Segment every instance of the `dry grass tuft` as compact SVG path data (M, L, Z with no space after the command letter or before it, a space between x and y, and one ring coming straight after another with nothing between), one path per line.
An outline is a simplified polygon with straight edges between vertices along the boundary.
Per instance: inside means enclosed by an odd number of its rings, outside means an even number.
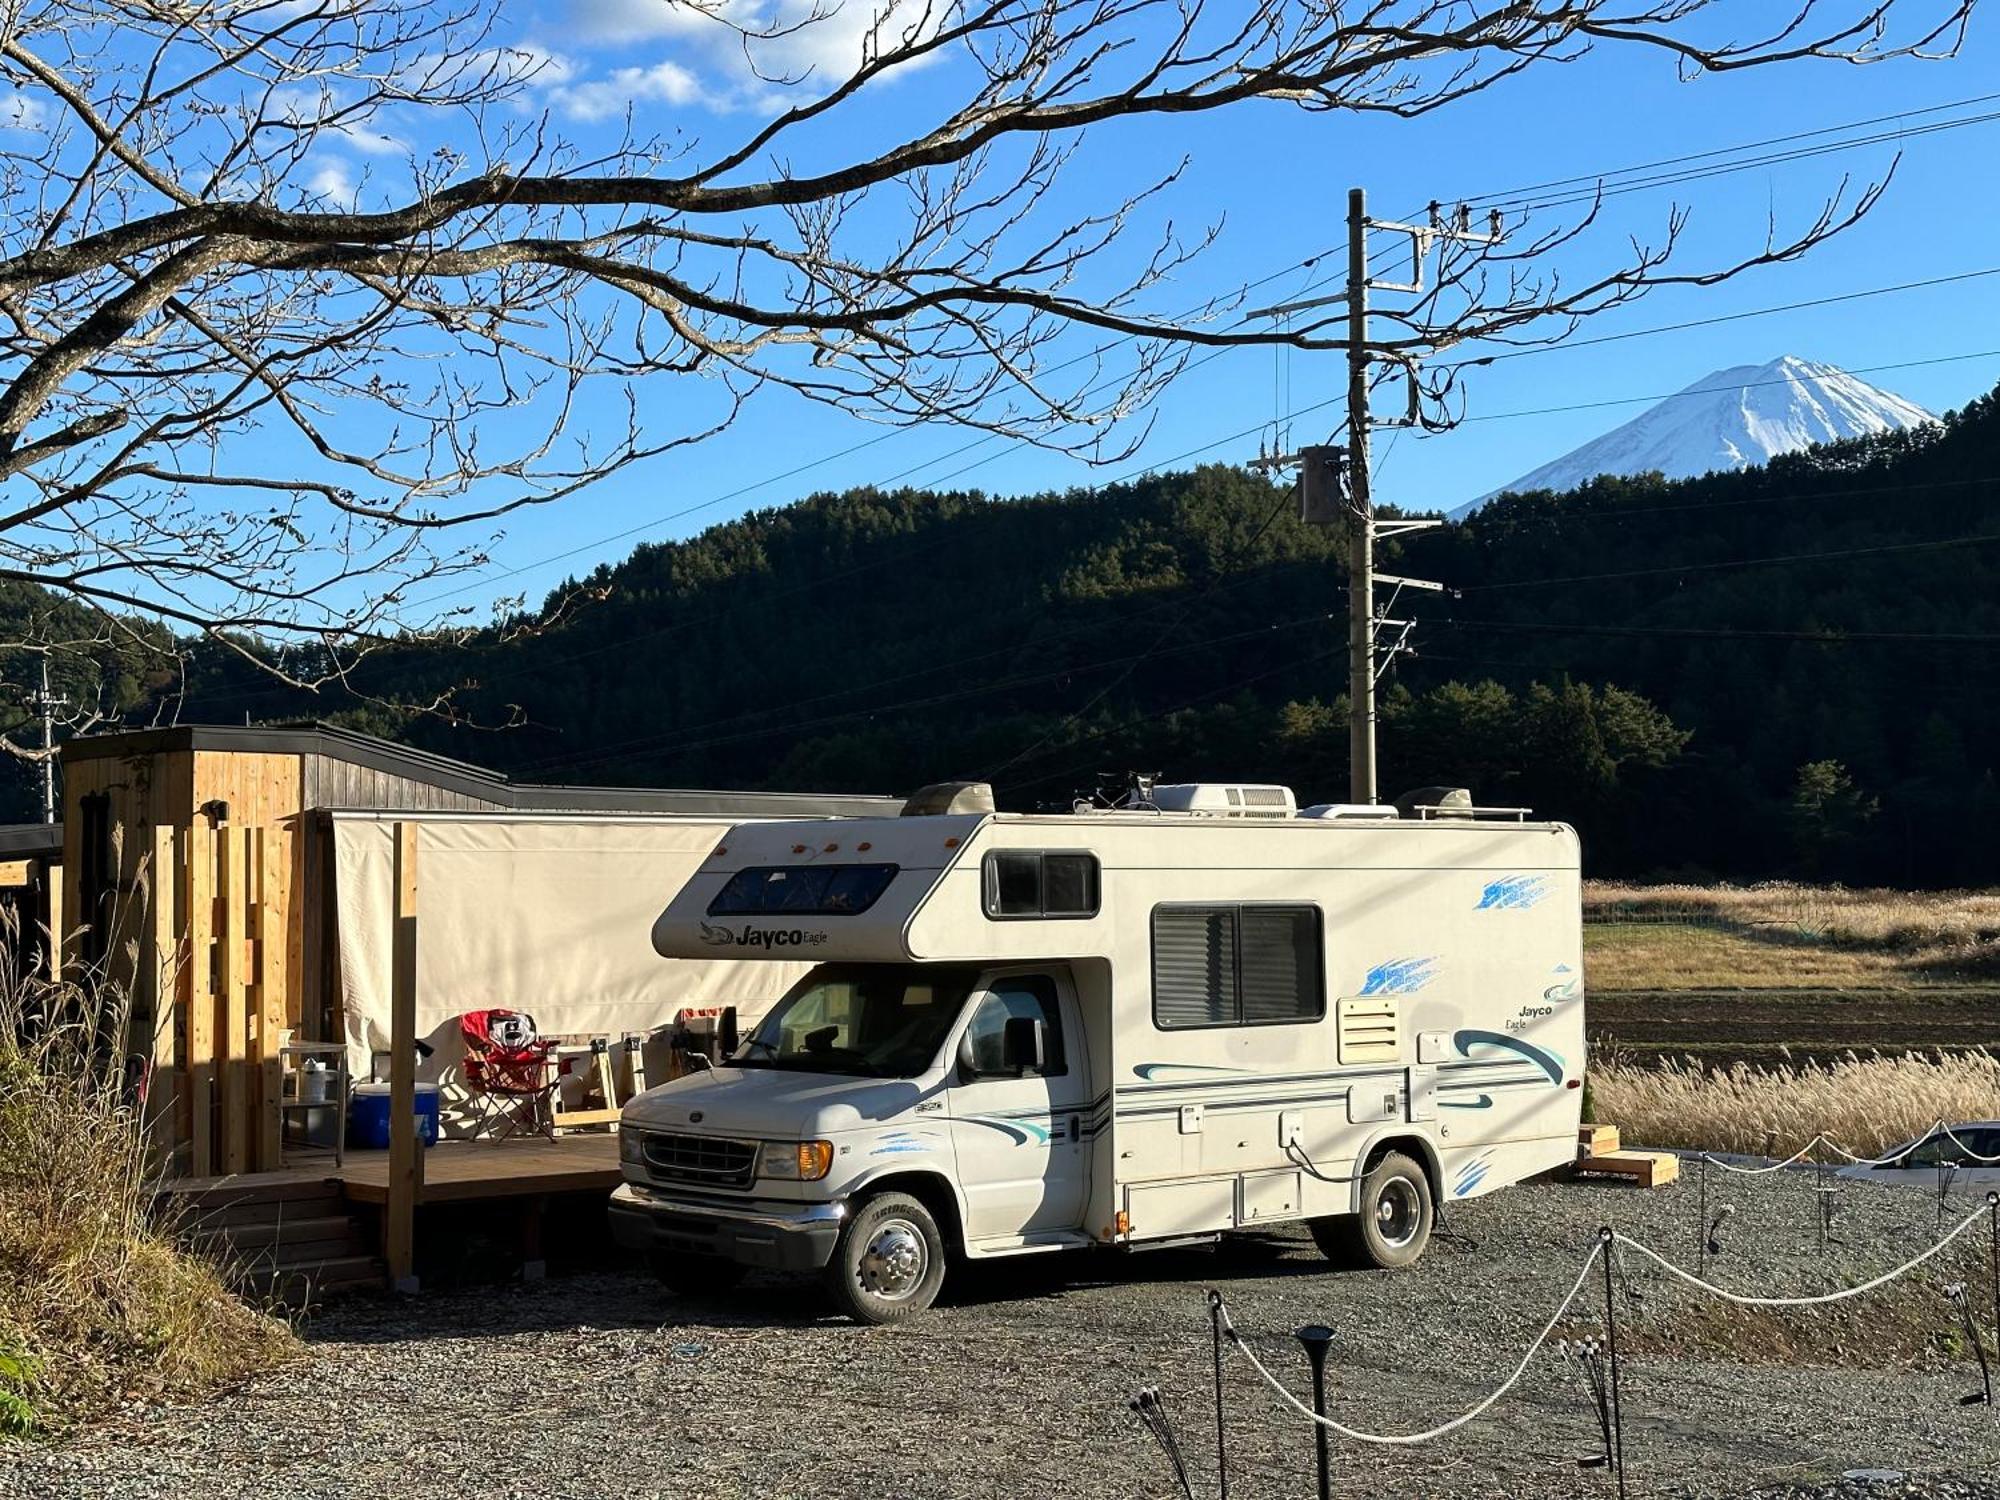
M106 994L0 973L0 1436L24 1436L89 1415L130 1396L191 1396L274 1364L296 1347L286 1325L255 1311L229 1293L212 1265L178 1247L161 1226L150 1222L145 1138L121 1077L124 1006Z
M1589 1074L1596 1117L1617 1124L1631 1145L1764 1153L1774 1138L1782 1155L1791 1153L1821 1131L1856 1155L1871 1155L1919 1135L1941 1118L1949 1122L2000 1117L2000 1055L1978 1050L1956 1055L1847 1056L1837 1061L1765 1068L1743 1063L1713 1071L1687 1061L1645 1066L1611 1060L1595 1064Z

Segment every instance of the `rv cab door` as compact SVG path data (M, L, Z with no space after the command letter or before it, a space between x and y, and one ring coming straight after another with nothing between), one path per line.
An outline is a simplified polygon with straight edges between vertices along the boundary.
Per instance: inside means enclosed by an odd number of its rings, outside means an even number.
M950 1100L951 1126L960 1180L967 1208L967 1239L975 1241L1081 1228L1086 1202L1089 1068L1076 1000L1066 972L1038 968L989 976L961 1034ZM1041 1024L1041 1064L1025 1064L1019 1052L1024 1022ZM1011 1020L1014 1054L1009 1056Z

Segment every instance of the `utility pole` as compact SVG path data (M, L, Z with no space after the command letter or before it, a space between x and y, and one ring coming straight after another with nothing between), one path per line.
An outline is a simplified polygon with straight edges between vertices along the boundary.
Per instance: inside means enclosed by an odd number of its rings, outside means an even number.
M47 825L56 822L55 807L54 712L69 706L67 695L52 695L49 682L47 653L41 655L39 690L30 696L30 708L41 715L42 751L40 766L43 800L43 820Z
M1377 797L1374 637L1374 521L1370 482L1370 409L1366 191L1354 187L1348 197L1349 246L1347 288L1348 338L1348 463L1349 558L1348 579L1349 631L1349 720L1350 802L1373 805Z
M1437 582L1377 573L1374 552L1378 541L1442 525L1434 520L1377 520L1374 510L1370 453L1372 431L1378 426L1415 426L1420 418L1415 358L1404 352L1377 349L1370 341L1370 290L1414 294L1424 293L1425 259L1440 240L1487 245L1501 239L1501 223L1496 212L1484 232L1475 231L1463 204L1448 221L1434 202L1425 226L1368 218L1365 191L1355 187L1348 196L1348 266L1345 291L1338 295L1265 308L1246 316L1279 316L1344 303L1347 316L1347 446L1306 446L1293 453L1273 453L1256 461L1261 468L1298 466L1302 520L1315 525L1345 525L1348 533L1348 662L1350 802L1374 805L1379 793L1376 748L1376 687L1380 676L1397 655L1413 651L1408 639L1416 621L1377 614L1374 592L1378 583L1392 586L1390 609L1404 588L1445 592ZM1375 418L1370 406L1371 367L1386 357L1402 364L1408 387L1407 411L1398 418ZM1408 236L1411 253L1410 281L1401 282L1372 277L1368 265L1369 234L1377 230ZM1383 652L1378 632L1387 626L1399 632Z

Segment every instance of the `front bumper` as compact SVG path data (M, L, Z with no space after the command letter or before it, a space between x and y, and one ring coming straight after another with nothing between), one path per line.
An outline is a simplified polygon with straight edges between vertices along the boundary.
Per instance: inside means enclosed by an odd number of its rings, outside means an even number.
M830 1261L847 1210L841 1203L781 1204L766 1202L720 1203L677 1197L629 1182L614 1190L609 1205L610 1224L617 1243L630 1249L710 1255L754 1267L785 1271L804 1271L822 1268Z

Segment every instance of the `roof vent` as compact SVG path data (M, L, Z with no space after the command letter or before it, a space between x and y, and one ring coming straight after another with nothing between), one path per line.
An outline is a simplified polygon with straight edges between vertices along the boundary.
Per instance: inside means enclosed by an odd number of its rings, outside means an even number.
M1246 819L1290 819L1296 812L1295 797L1289 788L1274 785L1191 783L1154 787L1152 797L1153 804L1162 812L1182 812L1201 816Z
M993 814L996 810L992 788L988 782L953 781L930 784L919 789L906 801L901 811L901 817L976 814Z
M1395 799L1394 806L1401 817L1408 819L1471 819L1477 815L1469 789L1441 786L1429 786L1410 791Z

